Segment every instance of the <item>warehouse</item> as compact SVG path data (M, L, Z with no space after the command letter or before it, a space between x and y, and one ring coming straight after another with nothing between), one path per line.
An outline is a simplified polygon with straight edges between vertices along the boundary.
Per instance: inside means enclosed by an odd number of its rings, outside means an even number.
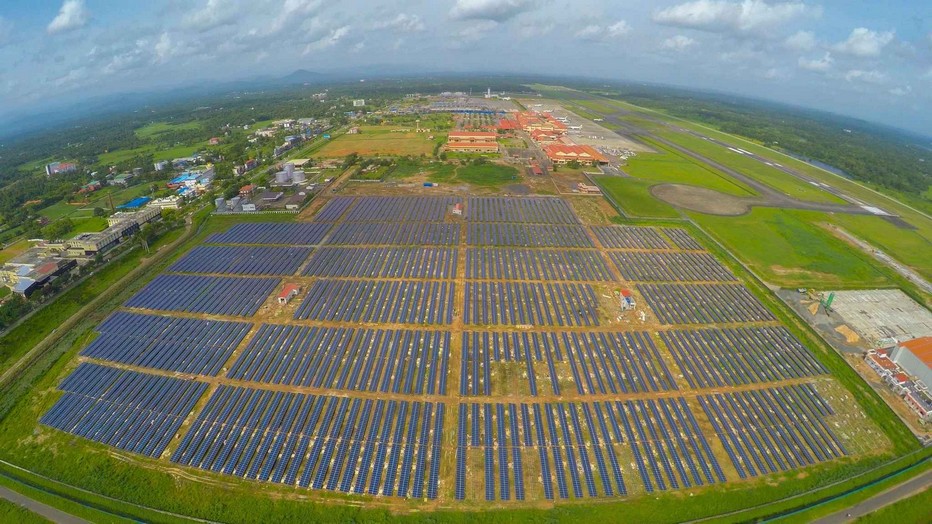
M543 149L548 158L555 164L566 164L574 161L579 163L592 165L606 163L607 161L605 157L591 146L582 145L552 144L544 147Z
M446 150L456 152L491 153L498 152L499 146L496 140L498 135L493 132L451 131L448 135L448 141L446 145Z

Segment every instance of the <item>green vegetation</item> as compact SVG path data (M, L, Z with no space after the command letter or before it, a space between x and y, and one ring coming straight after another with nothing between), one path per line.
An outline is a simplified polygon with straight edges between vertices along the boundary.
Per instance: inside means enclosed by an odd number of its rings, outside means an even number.
M486 187L494 187L515 181L518 177L518 170L514 167L482 162L455 167L448 164L449 168L439 169L428 176L428 180L439 183L466 183Z
M43 517L19 505L4 499L0 499L0 522L4 522L22 524L47 524L51 522Z
M924 227L913 229L906 229L897 226L879 216L834 214L830 216L823 215L825 221L838 225L848 232L887 253L893 255L901 262L910 266L927 280L932 280L932 259L929 255L932 244L932 224L928 221L923 222Z
M33 245L26 240L21 240L7 246L7 247L0 251L0 264L4 263L13 258L23 253Z
M813 223L824 219L824 214L815 212L766 208L755 208L744 216L728 217L689 213L690 217L706 229L764 280L785 287L815 287L820 289L844 287L867 288L890 284L889 280L868 255L860 253Z
M856 520L860 524L887 524L893 522L900 524L923 524L928 522L930 517L930 508L932 508L932 489L926 488L921 492L899 501L867 515Z
M655 142L646 141L660 153L642 153L628 160L627 166L623 167L624 171L633 176L658 183L675 183L699 186L738 196L755 196L756 192L744 184L710 167L696 162Z
M137 137L144 140L157 139L162 135L175 135L183 131L198 130L202 127L198 122L173 123L167 122L155 122L136 129L134 132Z
M673 207L653 197L650 193L650 188L654 182L632 178L601 176L594 179L606 195L629 216L637 217L674 218L679 216L679 212Z

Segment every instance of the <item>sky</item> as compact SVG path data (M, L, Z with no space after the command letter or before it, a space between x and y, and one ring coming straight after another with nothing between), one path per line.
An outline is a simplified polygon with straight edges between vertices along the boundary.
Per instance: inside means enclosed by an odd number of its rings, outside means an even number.
M298 69L327 72L390 66L425 72L447 71L575 75L664 84L729 93L809 107L883 123L932 136L932 1L676 0L395 0L3 0L0 4L0 116L27 112L84 98L286 74Z

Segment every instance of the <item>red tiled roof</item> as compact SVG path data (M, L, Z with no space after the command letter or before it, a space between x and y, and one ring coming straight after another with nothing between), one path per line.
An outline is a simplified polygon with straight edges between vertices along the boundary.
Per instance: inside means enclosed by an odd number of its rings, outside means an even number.
M448 134L448 138L474 138L495 139L497 136L497 134L493 132L469 131L450 131Z
M899 345L907 349L927 366L932 368L932 337L927 336L925 337L917 338L905 342L901 342Z
M903 372L899 372L893 375L893 379L898 383L904 383L909 381L909 376Z
M896 370L897 368L896 364L886 358L873 354L868 356L872 361L882 368L888 370Z
M491 141L484 141L480 142L451 142L447 144L447 148L474 149L480 149L497 148L498 146L497 142Z
M281 292L278 297L281 298L286 298L293 292L300 292L300 285L296 284L286 284Z
M569 158L580 159L591 159L601 162L605 162L605 157L596 150L590 146L582 145L556 144L552 144L544 147L544 151L549 158L554 158L565 159Z

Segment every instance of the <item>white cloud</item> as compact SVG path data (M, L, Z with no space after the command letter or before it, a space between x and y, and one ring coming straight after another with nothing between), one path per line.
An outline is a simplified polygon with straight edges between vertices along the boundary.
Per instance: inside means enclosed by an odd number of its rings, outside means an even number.
M630 27L628 23L624 20L619 20L607 28L607 32L609 37L616 38L625 35L630 32Z
M574 35L576 39L591 41L603 41L608 39L619 38L630 32L630 28L626 21L620 20L613 24L605 27L598 24L589 24L579 29Z
M531 21L526 21L518 25L518 35L522 38L527 39L541 36L551 33L556 26L553 22Z
M238 7L230 0L207 0L206 4L201 8L190 13L183 19L183 25L188 28L204 32L217 27L233 24L236 20L239 13Z
M844 77L846 81L851 82L857 81L872 84L883 84L886 80L886 75L876 70L864 70L854 69L847 72Z
M270 34L276 34L286 27L291 22L300 20L316 12L322 4L322 0L286 0L279 10L277 15L266 31Z
M834 60L830 52L826 52L822 58L812 59L807 59L801 56L798 60L798 66L802 69L810 71L823 73L827 71L832 67Z
M65 0L56 16L47 26L47 33L52 34L67 32L84 26L87 22L88 14L83 0Z
M400 13L394 18L389 20L378 22L373 26L377 29L392 29L399 32L409 33L425 31L426 27L420 16Z
M898 86L891 89L889 91L890 94L899 97L906 96L912 92L911 85L906 85L904 86Z
M779 26L791 20L804 16L821 16L821 8L808 6L798 1L789 2L767 3L761 0L744 0L740 2L721 0L695 0L657 11L653 15L653 20L660 24L720 33L736 33L757 36L765 36Z
M523 12L530 10L533 6L533 0L456 0L455 4L450 11L449 16L454 19L463 20L473 19L478 20L490 20L498 22L503 22Z
M696 41L693 39L683 35L676 35L666 39L661 44L662 49L680 52L685 50L695 45Z
M880 55L884 47L892 41L895 35L894 31L877 32L861 27L853 29L847 40L834 45L834 49L839 52L859 57L875 57Z
M456 40L458 44L464 44L478 41L486 35L491 30L498 26L498 23L490 20L485 20L466 27L455 34Z
M350 33L351 26L345 25L332 30L324 36L307 44L303 53L306 55L313 51L317 51L332 47L336 45Z
M785 39L784 44L786 48L796 51L810 51L816 47L817 41L813 32L807 31L799 31Z

